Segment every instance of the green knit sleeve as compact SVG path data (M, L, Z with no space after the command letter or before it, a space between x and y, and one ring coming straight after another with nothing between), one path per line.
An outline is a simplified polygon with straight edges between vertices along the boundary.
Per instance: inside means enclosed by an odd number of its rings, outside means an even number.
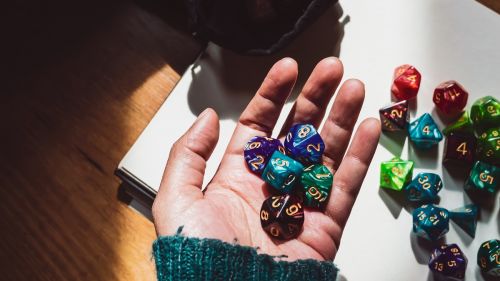
M333 262L312 260L313 259L300 260L293 262L277 261L275 257L264 254L258 254L255 248L228 243L214 239L204 239L185 237L179 234L172 236L159 237L153 244L153 251L156 264L158 281L220 280L253 280L257 281L280 280L335 280L338 270Z

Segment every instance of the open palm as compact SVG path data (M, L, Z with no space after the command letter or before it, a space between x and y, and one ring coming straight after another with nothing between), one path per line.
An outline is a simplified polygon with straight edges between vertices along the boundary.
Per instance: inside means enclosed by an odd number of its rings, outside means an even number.
M180 226L184 226L182 235L203 238L213 238L232 243L236 240L242 245L259 247L261 252L273 255L287 255L289 260L303 259L332 260L336 254L343 230L375 150L380 133L380 125L377 119L367 119L361 123L348 150L351 135L364 99L364 86L359 80L347 80L340 88L331 111L320 133L326 145L323 163L335 173L332 191L324 213L306 208L303 230L297 238L287 241L274 240L261 228L259 214L262 203L269 195L265 182L247 168L243 155L243 147L252 136L270 136L284 104L294 86L298 72L296 62L288 57L277 62L270 70L256 94L242 114L216 174L203 193L201 189L206 162L218 141L219 127L217 114L211 109L205 110L189 130L172 147L161 185L153 207L153 215L158 236L173 235ZM342 79L343 69L341 62L334 58L326 58L316 66L297 99L281 131L280 139L294 123L309 123L318 127L325 115L327 106Z

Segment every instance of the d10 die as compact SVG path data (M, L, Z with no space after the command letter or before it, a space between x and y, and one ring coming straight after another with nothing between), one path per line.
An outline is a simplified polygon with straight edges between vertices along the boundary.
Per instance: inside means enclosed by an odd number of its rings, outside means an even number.
M412 181L412 182L405 187L405 191L406 197L409 201L416 202L428 202L435 201L438 196L438 192L443 188L443 183L440 176L436 174L432 173L419 173Z
M473 191L482 191L492 193L499 187L500 173L500 168L481 161L476 161L465 184L465 189Z
M475 125L481 128L485 129L493 126L497 126L500 122L500 102L495 98L491 96L486 96L475 101L471 108L471 118Z
M474 130L472 121L467 111L464 111L460 117L459 116L458 120L451 124L443 130L443 134L448 135L451 133L457 133L474 134Z
M280 196L273 196L266 199L263 203L260 213L261 226L271 237L279 239L290 239L298 236L302 228L304 220L304 214L302 205L296 197L292 195L284 195Z
M500 127L496 127L488 130L480 135L478 139L477 150L477 157L478 159L496 166L500 166Z
M423 205L412 212L413 219L413 231L416 235L427 239L433 241L435 241L441 238L448 232L449 228L449 213L446 209L438 207L432 204L427 205Z
M466 232L468 234L472 237L475 237L475 233L477 224L477 215L478 209L476 205L472 204L465 205L466 206L449 211L450 219Z
M397 131L406 129L409 121L408 106L408 100L403 100L380 109L379 112L383 131Z
M413 172L414 161L406 161L396 157L392 159L381 163L380 180L380 186L384 188L391 189L399 191L412 179Z
M292 189L297 181L300 180L301 175L304 168L302 164L289 157L278 151L275 151L271 157L262 174L262 179L272 186L278 191L282 193L288 193L292 191Z
M312 207L322 209L326 206L327 200L331 191L332 187L333 179L333 175L326 166L315 164L317 165L312 165L306 168L303 172L301 180L301 183L304 190L304 204L309 207Z
M456 280L460 280L464 278L468 260L464 254L456 244L452 244L448 245L443 245L438 247L431 253L431 257L428 265L431 271L448 279Z
M476 139L473 134L457 133L450 133L446 138L444 152L443 162L453 161L461 164L465 163L469 165L472 165L475 156L476 146Z
M477 262L482 272L483 272L491 276L500 277L500 240L496 239L492 239L481 244L478 251L477 258Z
M438 109L440 109L443 113L451 115L457 114L461 112L465 106L467 102L468 96L468 92L464 88L464 87L457 82L452 80L441 83L438 85L434 91L433 100Z
M409 130L410 140L414 143L416 147L423 149L428 148L440 142L443 138L441 133L433 119L427 112L420 117L414 121L410 123Z
M318 163L321 161L325 146L324 142L319 134L313 126L309 124L295 124L290 130L286 137L284 142L285 148L289 153L291 157L305 164L312 163Z
M280 141L276 139L265 137L256 136L251 139L247 143L244 148L244 157L248 166L253 173L261 174L265 167L269 159L276 150L278 150L284 154L285 152L284 148Z
M400 66L396 68L394 72L393 83L391 89L391 91L395 97L399 100L407 100L415 97L418 93L420 85L421 79L421 75L417 69L410 65L406 64Z

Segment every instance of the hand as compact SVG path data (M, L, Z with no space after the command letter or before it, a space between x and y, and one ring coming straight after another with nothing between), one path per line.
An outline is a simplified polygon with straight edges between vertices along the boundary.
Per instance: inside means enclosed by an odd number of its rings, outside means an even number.
M259 214L262 203L269 195L265 182L248 169L243 156L243 147L252 136L270 136L284 104L295 83L298 71L296 62L288 57L277 62L270 70L256 94L241 116L216 174L203 193L201 189L206 163L218 141L219 127L217 114L211 109L205 110L191 127L172 147L159 191L153 206L153 213L157 234L161 236L172 235L183 225L183 235L202 238L213 238L232 243L236 238L239 244L260 248L261 252L273 255L287 255L289 260L304 259L331 260L335 257L345 225L375 151L380 133L380 122L375 119L364 120L358 128L349 149L347 148L364 99L364 86L359 80L347 80L340 88L332 108L320 133L325 143L324 164L334 172L333 189L324 213L306 208L303 230L297 238L287 241L275 241L261 228ZM295 103L279 136L281 140L294 123L309 123L318 127L325 115L326 107L340 83L343 73L342 63L337 58L326 58L316 66Z

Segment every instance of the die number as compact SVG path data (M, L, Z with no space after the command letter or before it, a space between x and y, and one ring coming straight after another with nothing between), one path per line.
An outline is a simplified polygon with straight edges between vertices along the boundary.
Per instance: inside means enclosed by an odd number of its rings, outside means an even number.
M430 130L429 126L425 126L422 131L426 134L428 134L426 135L430 134Z
M287 160L279 159L281 158L276 158L275 161L276 165L280 167L289 166L289 162Z
M249 146L250 150L251 149L259 148L261 145L261 143L259 142L252 142Z
M320 150L320 145L319 143L315 145L313 144L308 144L306 148L308 152L312 152L313 149L317 151L318 153Z
M443 271L444 265L441 263L435 263L435 269L439 271Z
M260 165L264 163L264 158L261 156L259 155L257 156L255 161L251 162L252 167L256 169L259 169Z
M487 109L488 113L493 114L497 113L496 112L495 107L493 106L488 106Z
M298 135L301 139L302 138L306 137L309 132L310 132L310 128L308 127L303 127L299 130Z
M489 184L493 184L494 178L490 175L485 174L487 173L482 172L481 174L480 172L479 179L484 182L489 182Z
M299 203L292 205L286 209L286 213L287 215L292 216L296 214L296 213L300 211L299 210L301 207L300 203Z
M313 196L314 199L319 200L322 196L321 192L316 188L316 187L312 186L308 189L308 193L312 196Z
M418 177L418 181L422 186L426 190L430 188L431 184L428 182L429 180L428 176Z
M281 205L280 201L279 203L280 197L274 196L276 197L272 197L273 201L272 203L272 207L277 208Z
M456 261L452 260L453 261L448 261L447 265L448 263L448 266L453 267L457 266Z
M280 233L279 234L279 230L275 227L273 225L270 229L270 232L272 236L277 237L278 237Z
M263 210L262 209L260 216L262 220L267 221L269 218L269 213L267 211Z
M393 109L391 112L391 117L396 118L394 117L402 118L403 112L401 110Z
M457 148L456 151L462 153L462 155L466 155L468 151L467 150L466 142L461 143Z

